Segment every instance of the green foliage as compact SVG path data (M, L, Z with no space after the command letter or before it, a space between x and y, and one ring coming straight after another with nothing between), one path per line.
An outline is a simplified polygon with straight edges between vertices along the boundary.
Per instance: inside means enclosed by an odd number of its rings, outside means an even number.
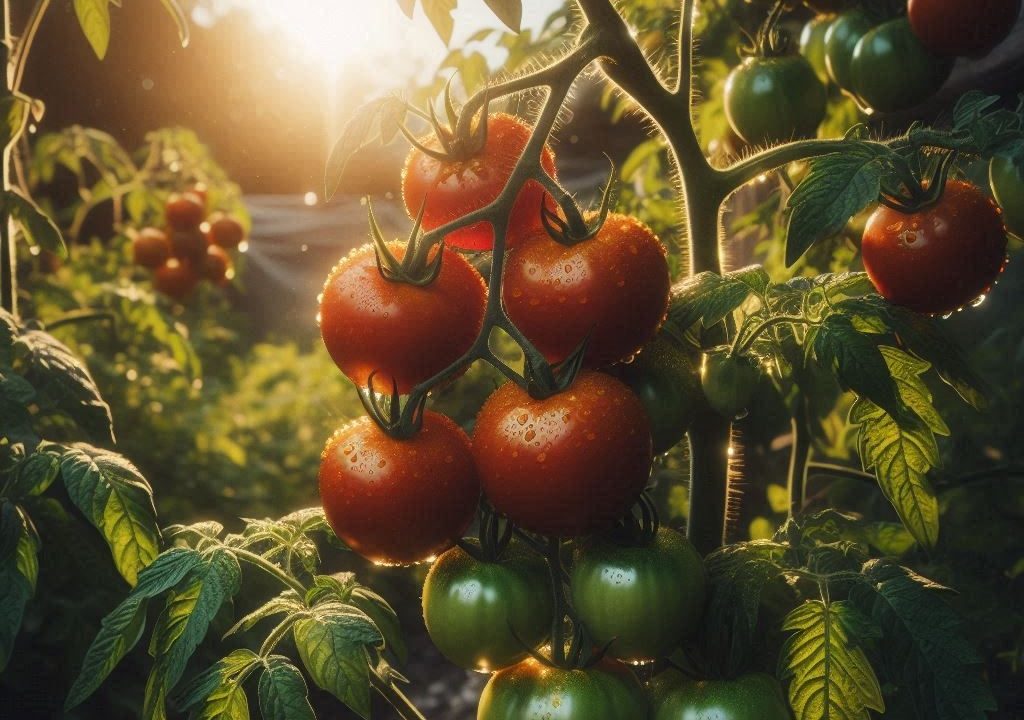
M104 60L109 45L111 28L110 12L109 8L111 0L74 0L74 9L82 30L99 60Z

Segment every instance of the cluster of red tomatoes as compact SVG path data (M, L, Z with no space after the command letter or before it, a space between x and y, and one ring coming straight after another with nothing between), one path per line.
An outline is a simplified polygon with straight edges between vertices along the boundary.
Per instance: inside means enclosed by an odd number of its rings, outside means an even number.
M423 591L424 618L431 637L446 657L467 668L495 672L481 699L479 718L499 720L570 709L572 718L634 718L649 700L625 661L642 662L666 656L697 629L704 605L705 581L701 558L682 534L662 528L630 543L616 543L601 534L629 512L649 480L652 457L680 441L691 420L699 381L691 359L669 342L654 337L667 311L670 281L665 249L652 231L633 218L612 213L589 239L562 243L543 227L540 210L555 205L534 180L520 188L506 228L507 255L500 299L508 317L550 362L560 362L588 338L583 368L566 391L537 398L512 381L497 389L478 412L471 437L445 415L424 409L418 432L392 435L366 416L343 427L326 443L318 477L327 520L349 547L375 562L398 564L433 561ZM319 322L324 343L340 370L361 388L403 394L420 389L474 348L488 308L487 288L478 270L457 250L488 251L494 243L490 223L478 223L447 234L443 249L393 243L355 249L330 272L321 297ZM489 116L485 142L467 157L449 157L413 149L402 180L407 209L430 231L496 200L530 138L530 128L512 116ZM471 525L483 492L489 505L539 545L545 536L559 554L563 539L573 539L569 583L573 611L595 645L611 644L604 659L567 668L546 665L532 656L550 639L556 611L549 566L531 543L516 540L498 552L473 552L473 540L453 548ZM545 147L541 167L554 174L554 157ZM388 251L387 273L379 254Z
M233 262L228 251L237 248L244 239L245 233L243 226L235 217L217 211L208 217L206 191L204 185L197 185L187 192L171 195L165 204L165 229L146 227L136 233L132 240L132 252L134 264L153 270L152 280L155 289L174 300L181 301L191 294L203 279L222 286L230 280Z

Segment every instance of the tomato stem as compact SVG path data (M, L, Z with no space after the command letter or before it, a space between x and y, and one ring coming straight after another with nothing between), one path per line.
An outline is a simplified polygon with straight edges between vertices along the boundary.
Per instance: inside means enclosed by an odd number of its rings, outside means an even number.
M372 687L385 698L403 720L427 720L413 703L394 683L380 678L378 674L371 669L370 680Z
M302 583L265 558L255 553L236 547L232 547L228 549L239 558L259 568L274 577L297 593L301 598L305 596L306 588Z
M806 494L806 484L811 448L811 436L809 399L801 393L796 397L794 412L791 422L793 437L788 474L788 491L789 503L788 516L792 518L800 513L804 506Z
M551 659L553 664L558 667L564 667L566 662L565 643L565 619L567 612L567 602L564 591L563 572L561 553L561 541L557 536L552 536L547 539L547 551L546 555L552 587L554 616L552 621L551 644Z

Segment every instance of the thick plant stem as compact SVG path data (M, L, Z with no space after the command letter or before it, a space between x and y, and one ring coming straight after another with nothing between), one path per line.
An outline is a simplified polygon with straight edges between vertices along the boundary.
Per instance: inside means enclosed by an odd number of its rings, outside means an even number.
M796 398L794 413L791 421L793 434L793 442L791 450L788 477L789 517L791 518L800 513L805 503L806 485L811 444L809 420L809 411L807 399L801 395Z

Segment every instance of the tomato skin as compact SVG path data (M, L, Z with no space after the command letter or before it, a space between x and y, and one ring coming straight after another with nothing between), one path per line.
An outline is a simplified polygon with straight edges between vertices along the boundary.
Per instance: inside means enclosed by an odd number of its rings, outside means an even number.
M991 161L989 175L991 188L994 196L1002 211L1004 222L1008 230L1019 237L1024 237L1024 166L1018 168L1013 161L997 155Z
M943 314L959 309L986 292L997 278L1006 261L1007 235L999 209L994 202L973 185L962 181L948 181L942 198L938 203L920 212L905 214L880 205L867 221L863 236L861 250L865 269L880 294L889 301L920 313Z
M749 58L731 71L725 86L725 112L731 127L744 140L753 144L773 144L795 138L813 136L824 116L826 107L826 91L810 63L802 56L768 58Z
M831 78L842 90L852 91L851 63L854 49L862 37L872 29L872 23L864 13L855 10L842 14L836 18L825 33L825 46L826 68Z
M402 176L402 189L405 206L410 217L415 218L426 198L422 226L424 230L431 230L487 205L496 199L505 186L531 135L533 129L513 115L498 113L488 117L487 140L482 150L467 160L442 162L413 148L407 158ZM540 211L543 200L553 212L556 206L539 184L531 180L523 185L511 210L505 248L511 247L525 234L541 227ZM458 230L445 236L446 245L467 250L489 250L493 244L493 232L489 223L481 222ZM551 176L555 175L554 155L546 145L541 153L541 165ZM431 149L441 149L434 135L420 141Z
M233 249L238 247L245 237L245 231L240 221L233 217L221 213L217 213L209 219L209 230L207 236L210 243L226 249Z
M791 720L791 714L781 687L775 678L764 673L753 673L731 680L694 681L686 678L678 671L668 670L661 673L651 681L650 690L653 701L653 720L693 720L697 719L718 720Z
M207 243L205 236L198 228L198 226L187 230L173 230L170 235L170 243L173 256L177 258L198 264L202 263L206 255Z
M510 253L505 267L502 297L509 318L551 362L563 361L590 334L584 362L589 367L602 367L630 356L652 337L664 319L668 305L670 277L665 248L648 226L629 216L611 212L596 236L569 248L551 239L543 229L530 233Z
M583 535L609 527L632 506L648 480L652 456L649 422L640 400L620 381L601 373L583 371L569 390L543 400L535 400L513 383L506 383L491 395L478 414L473 437L473 448L485 493L494 506L522 528L536 533L566 537Z
M599 537L590 538L577 549L571 575L573 606L596 644L602 646L610 641L609 655L627 661L648 661L667 656L697 629L703 613L706 591L706 581L701 557L685 537L674 530L660 528L654 539L646 545L625 547Z
M138 265L149 268L156 268L161 266L171 257L171 245L165 232L155 228L143 228L132 241L133 262Z
M203 263L203 273L205 278L216 285L223 285L227 284L227 274L232 265L231 258L223 248L215 245L212 245L207 248L206 256Z
M827 84L830 80L826 63L825 44L825 36L836 17L829 15L823 15L811 19L804 27L801 33L799 46L801 55L806 58L822 83Z
M668 340L656 339L644 347L633 362L614 366L609 372L629 386L643 404L651 424L653 454L659 455L669 450L682 440L693 421L701 392L699 375L693 363L687 355L677 349Z
M723 352L707 354L702 380L704 394L710 406L717 412L725 417L731 418L735 417L747 409L760 376L757 367L746 356L730 355Z
M376 372L375 387L390 393L393 378L402 394L446 368L470 348L482 327L486 298L486 287L481 276L463 256L445 248L439 277L424 287L387 280L379 273L372 244L352 251L333 268L326 281L320 305L320 328L324 343L332 358L345 375L356 384L365 387L371 373ZM405 244L390 243L389 247L397 259L404 258Z
M867 105L878 112L891 112L916 106L937 92L949 77L953 61L931 54L914 35L905 17L884 23L865 34L856 45L850 64L850 72L853 92Z
M466 669L488 672L514 665L529 656L520 641L535 649L549 636L553 613L553 602L549 571L543 558L514 544L506 550L504 557L494 562L480 562L458 546L447 550L432 564L424 583L422 601L423 615L430 638L447 659Z
M204 201L199 196L190 192L171 195L165 205L165 214L166 220L171 229L177 231L184 231L195 230L203 220L205 213Z
M159 292L179 302L187 298L199 284L200 276L190 263L177 260L172 258L165 264L155 270L153 277L153 286Z
M649 706L642 687L631 670L621 663L605 660L585 669L567 670L546 667L532 658L494 674L484 688L478 707L477 720L525 720L535 718L547 720L649 720Z
M479 499L479 481L474 465L468 437L453 421L441 414L425 410L421 431L410 439L398 440L389 437L367 417L362 417L342 427L328 441L322 454L318 479L321 498L328 522L338 537L353 550L371 561L383 564L411 564L431 558L454 544L471 524Z
M978 57L986 54L1007 37L1015 25L1021 10L1021 0L973 0L967 3L960 0L908 0L908 18L915 34L926 48L937 55Z

